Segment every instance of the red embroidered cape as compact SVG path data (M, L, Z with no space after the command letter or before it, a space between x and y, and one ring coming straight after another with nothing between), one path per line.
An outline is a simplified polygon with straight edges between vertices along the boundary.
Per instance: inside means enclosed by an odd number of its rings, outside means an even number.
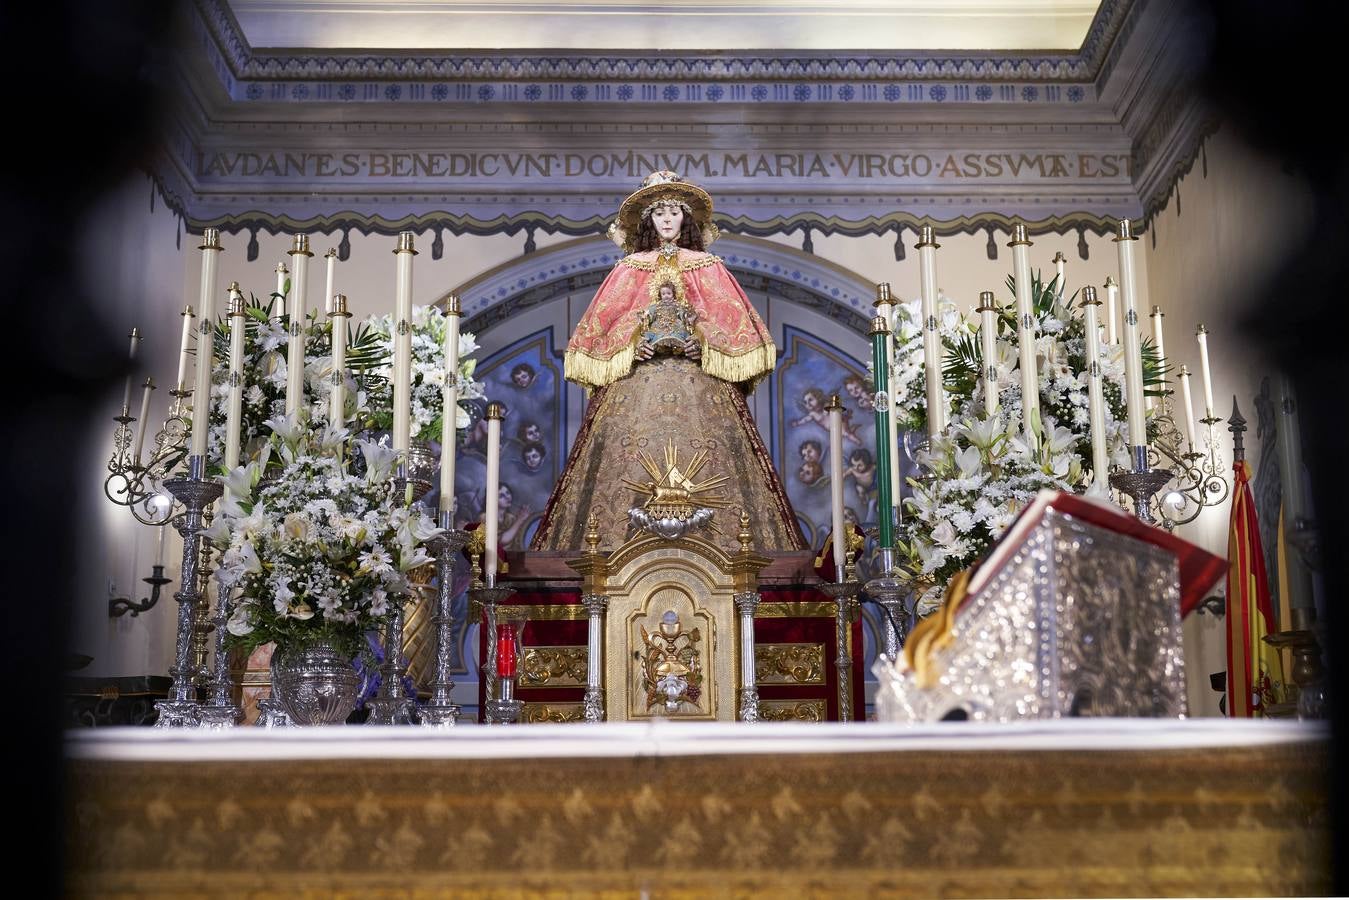
M691 307L698 316L694 328L701 345L701 366L707 373L731 382L755 381L774 368L777 353L769 331L721 260L710 253L680 249L675 257L661 257L657 250L633 254L620 261L606 278L573 333L565 355L565 375L569 380L592 387L603 387L630 373L641 331L642 313L658 296L661 284L672 283L678 301Z

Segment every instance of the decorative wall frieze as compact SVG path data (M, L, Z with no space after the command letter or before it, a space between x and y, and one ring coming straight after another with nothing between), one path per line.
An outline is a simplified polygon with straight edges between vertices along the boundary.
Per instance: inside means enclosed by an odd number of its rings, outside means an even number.
M407 230L433 235L431 255L439 257L446 235L520 234L527 253L537 233L583 236L603 233L619 203L650 170L669 167L706 186L717 200L716 222L728 233L755 236L797 234L808 252L814 235L894 235L896 258L906 254L907 232L934 223L939 235L987 233L991 258L1000 251L997 236L1015 220L1028 222L1032 234L1077 232L1083 256L1087 233L1110 234L1118 218L1144 219L1160 208L1211 128L1168 61L1184 48L1166 44L1171 11L1152 0L1105 0L1079 52L1063 54L746 53L396 54L264 50L250 47L224 0L197 0L179 56L186 96L152 173L164 198L192 234L208 227L249 235L250 256L259 233L312 230L383 234ZM493 111L501 103L520 107L505 115Z

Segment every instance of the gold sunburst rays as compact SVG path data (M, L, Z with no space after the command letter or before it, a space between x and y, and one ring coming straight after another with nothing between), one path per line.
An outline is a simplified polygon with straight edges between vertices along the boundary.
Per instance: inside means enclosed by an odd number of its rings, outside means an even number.
M682 470L679 464L679 450L671 439L664 448L664 467L646 451L639 451L638 460L650 477L649 481L641 483L624 478L623 482L638 493L648 498L642 508L658 518L688 519L698 508L727 508L731 502L716 491L730 480L726 475L715 475L700 481L696 480L709 461L709 454L703 450L695 451Z

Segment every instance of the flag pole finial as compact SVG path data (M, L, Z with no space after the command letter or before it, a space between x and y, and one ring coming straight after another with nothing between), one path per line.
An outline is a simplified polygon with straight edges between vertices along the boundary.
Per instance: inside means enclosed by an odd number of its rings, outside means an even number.
M1244 462L1244 455L1243 436L1247 429L1247 421L1242 415L1239 409L1237 398L1234 394L1233 399L1233 414L1228 420L1228 430L1233 434L1233 448L1234 462L1239 463Z

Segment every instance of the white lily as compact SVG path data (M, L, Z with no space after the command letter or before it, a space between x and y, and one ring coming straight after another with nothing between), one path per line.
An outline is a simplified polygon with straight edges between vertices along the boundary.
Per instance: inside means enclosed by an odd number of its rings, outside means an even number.
M392 473L397 459L397 453L390 447L382 445L372 441L362 439L355 442L366 463L366 481L370 483L381 483L388 480Z

